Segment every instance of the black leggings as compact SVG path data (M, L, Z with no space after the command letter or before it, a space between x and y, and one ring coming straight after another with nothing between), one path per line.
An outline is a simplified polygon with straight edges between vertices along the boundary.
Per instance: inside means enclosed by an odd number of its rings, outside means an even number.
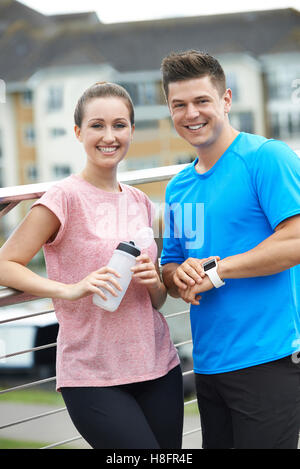
M137 383L108 387L72 387L60 388L70 416L79 433L94 449L180 449L182 444L183 414L183 389L181 368L177 366L166 375L158 379Z

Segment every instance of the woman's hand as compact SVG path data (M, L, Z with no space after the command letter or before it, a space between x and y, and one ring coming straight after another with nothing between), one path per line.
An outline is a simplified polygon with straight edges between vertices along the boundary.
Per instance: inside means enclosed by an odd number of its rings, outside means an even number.
M140 284L145 285L148 289L152 287L159 287L161 283L159 275L154 264L151 260L148 254L145 253L136 258L137 263L134 267L130 268L133 273L133 278L137 280Z
M63 289L61 298L69 300L77 300L85 297L92 294L96 294L105 300L108 298L105 295L100 289L101 287L109 292L114 296L117 296L117 293L113 287L114 286L117 290L122 291L122 289L120 285L115 277L120 278L120 274L115 270L105 266L98 270L91 273L86 277L77 283L73 284L65 285Z
M153 263L150 258L147 254L143 254L136 259L138 263L132 268L133 276L139 283L147 288L150 295L152 306L158 310L164 303L166 299L167 295L167 291L165 285L161 282L159 274L158 265Z

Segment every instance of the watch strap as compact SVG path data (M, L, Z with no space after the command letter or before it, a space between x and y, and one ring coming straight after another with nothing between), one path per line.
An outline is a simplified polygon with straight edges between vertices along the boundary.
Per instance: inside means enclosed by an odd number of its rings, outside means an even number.
M214 269L207 270L205 273L207 274L215 288L218 288L226 284L225 283L223 280L222 281L218 274L216 268L212 268Z

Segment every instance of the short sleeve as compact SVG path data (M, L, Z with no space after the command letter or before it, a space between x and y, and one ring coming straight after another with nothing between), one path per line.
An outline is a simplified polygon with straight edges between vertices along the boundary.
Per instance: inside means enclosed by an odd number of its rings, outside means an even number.
M268 140L259 150L255 161L254 176L254 183L260 205L268 220L274 230L278 224L287 218L300 214L300 158L293 152L289 146L282 142L273 140Z
M68 201L67 197L65 193L61 187L55 185L48 190L44 195L33 204L31 208L40 205L44 206L54 213L60 222L60 227L54 240L48 243L47 242L47 246L52 246L56 245L60 242L66 226L67 221L68 207Z
M176 236L176 228L174 220L174 214L171 208L170 196L171 190L171 185L169 184L166 190L165 202L164 221L165 228L164 231L163 243L163 247L161 255L161 265L164 265L168 263L175 263L182 264L185 260L184 254L178 236Z

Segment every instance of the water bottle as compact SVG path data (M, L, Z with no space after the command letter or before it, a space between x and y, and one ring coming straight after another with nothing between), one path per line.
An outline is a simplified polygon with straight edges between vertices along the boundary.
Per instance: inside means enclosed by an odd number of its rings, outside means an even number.
M122 291L116 290L118 297L113 296L110 292L102 288L101 290L107 298L107 300L102 299L99 295L93 294L93 303L105 310L112 312L118 308L129 285L133 274L130 269L136 264L136 258L141 254L141 250L137 247L133 241L128 242L121 242L114 252L107 266L111 267L119 273L121 277L116 279L122 288Z

